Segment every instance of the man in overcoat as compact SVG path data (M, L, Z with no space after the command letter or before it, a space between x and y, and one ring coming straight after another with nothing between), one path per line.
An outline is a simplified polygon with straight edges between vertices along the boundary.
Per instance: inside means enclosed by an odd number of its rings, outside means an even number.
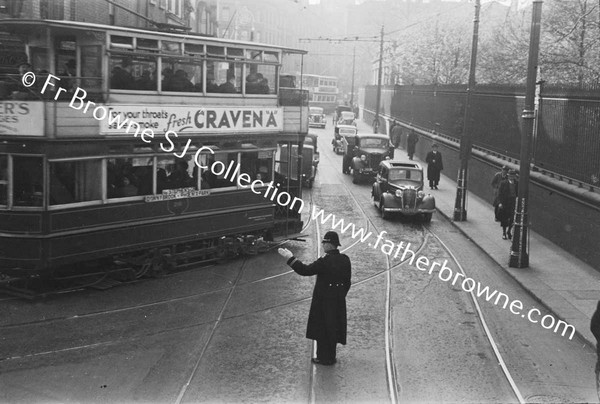
M407 137L407 152L409 159L409 160L413 160L413 156L415 153L416 145L419 140L419 136L418 135L413 128L411 130Z
M429 183L431 189L438 189L438 186L440 178L440 173L443 169L443 165L441 153L438 150L438 145L434 143L432 146L432 150L426 156L426 162L428 163L427 172Z
M294 257L292 252L284 248L278 250L279 254L287 259L287 264L298 274L304 276L318 275L314 288L307 326L306 337L317 341L317 357L312 359L313 364L332 365L336 363L336 349L337 343L346 344L347 324L346 296L350 288L351 280L351 265L349 257L339 252L339 238L336 232L330 231L325 234L322 243L326 255L307 265Z

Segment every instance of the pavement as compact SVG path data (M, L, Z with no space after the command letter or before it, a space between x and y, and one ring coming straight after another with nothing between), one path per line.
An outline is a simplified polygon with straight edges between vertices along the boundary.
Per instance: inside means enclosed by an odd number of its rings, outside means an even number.
M426 190L435 195L438 212L451 221L453 225L487 254L537 300L558 318L574 326L578 334L592 346L596 346L596 341L590 330L590 322L600 296L600 272L550 241L529 229L530 237L529 252L529 268L513 268L508 266L511 245L511 241L502 239L502 229L494 219L493 206L486 201L468 191L466 205L467 221L453 221L453 217L456 192L456 182L442 173L438 190L429 190L425 180ZM398 148L397 155L403 156L405 151ZM427 164L415 157L425 168Z

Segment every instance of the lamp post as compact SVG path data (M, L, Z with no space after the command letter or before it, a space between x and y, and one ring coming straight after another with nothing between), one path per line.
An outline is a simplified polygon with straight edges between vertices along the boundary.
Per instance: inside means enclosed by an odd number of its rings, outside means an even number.
M378 82L377 91L376 108L375 117L373 123L373 129L374 133L378 133L379 128L380 124L379 118L380 110L381 88L382 84L382 73L383 51L383 43L384 27L383 24L381 28L380 41L379 68L378 71Z
M460 166L457 179L457 189L453 219L455 221L463 221L467 220L466 201L467 189L468 161L471 155L472 141L471 105L472 101L472 93L476 82L475 77L478 40L479 16L480 10L480 0L476 0L475 5L475 13L473 29L472 44L468 85L466 93L466 98L463 128L463 132L460 145Z
M530 152L531 140L534 128L535 112L535 99L537 68L539 48L542 2L541 0L534 0L533 4L526 86L525 103L522 115L519 178L519 185L514 225L514 235L511 247L509 262L509 267L523 268L529 266L528 245L528 189L530 174Z
M353 57L352 72L351 91L351 96L350 103L353 108L354 104L354 93L355 73L355 57L356 45L354 45L353 50Z

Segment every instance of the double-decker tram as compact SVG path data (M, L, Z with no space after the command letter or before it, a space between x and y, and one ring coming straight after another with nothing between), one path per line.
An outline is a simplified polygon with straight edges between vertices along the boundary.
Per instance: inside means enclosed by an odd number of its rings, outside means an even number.
M303 89L307 89L309 92L309 102L311 107L321 107L326 114L333 113L338 103L338 95L339 91L338 86L338 77L309 74L303 74L302 79Z
M3 49L11 65L1 68L0 87L0 285L12 293L34 294L91 284L102 285L181 268L245 253L257 253L269 240L292 236L301 231L302 185L293 175L292 145L301 148L307 129L308 92L279 86L279 75L286 58L303 57L303 50L173 32L165 32L64 21L10 19L0 21L0 30L13 39L10 49ZM19 39L23 49L14 46L14 37ZM282 150L291 154L281 159Z

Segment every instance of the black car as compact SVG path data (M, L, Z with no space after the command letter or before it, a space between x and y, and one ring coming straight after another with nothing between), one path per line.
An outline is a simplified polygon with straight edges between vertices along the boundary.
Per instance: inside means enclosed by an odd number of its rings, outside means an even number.
M352 152L353 156L351 162L353 181L355 184L366 178L372 178L377 174L377 170L381 161L392 158L393 147L390 143L388 136L380 134L357 134L355 137L355 144Z

